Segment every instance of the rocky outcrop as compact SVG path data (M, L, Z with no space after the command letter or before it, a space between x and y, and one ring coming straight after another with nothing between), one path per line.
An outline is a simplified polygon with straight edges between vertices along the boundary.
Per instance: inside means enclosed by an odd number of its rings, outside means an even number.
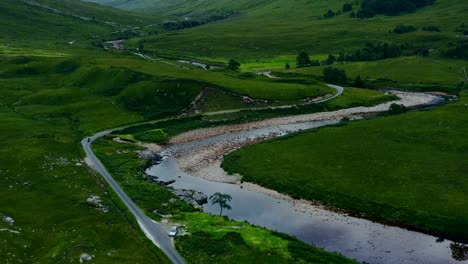
M188 203L193 205L194 207L199 209L203 209L203 205L207 203L208 201L208 197L204 193L195 191L194 190L180 189L176 189L173 191L177 196L178 198Z
M96 195L90 195L92 196L88 197L86 201L91 205L98 210L99 210L105 213L109 212L109 207L105 205L102 204L102 201L100 197Z

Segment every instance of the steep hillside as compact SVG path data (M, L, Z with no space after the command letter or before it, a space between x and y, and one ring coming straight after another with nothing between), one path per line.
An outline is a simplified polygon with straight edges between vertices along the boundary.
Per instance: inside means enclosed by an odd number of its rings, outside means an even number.
M2 11L0 18L0 32L2 32L0 39L0 44L5 44L20 43L27 46L36 46L68 45L68 42L93 39L99 36L116 34L124 32L128 35L140 35L145 31L138 28L140 27L156 23L161 20L155 17L131 13L111 8L85 2L66 0L62 1L56 0L23 0L19 1L13 0L5 0L0 2L0 8Z
M193 19L215 15L247 13L251 8L273 1L271 0L239 0L235 1L231 0L220 0L216 1L204 0L191 1L187 0L177 0L173 1L161 0L94 0L88 0L88 1L111 6L122 9L150 13L154 13L178 16L183 18L185 17L189 17Z

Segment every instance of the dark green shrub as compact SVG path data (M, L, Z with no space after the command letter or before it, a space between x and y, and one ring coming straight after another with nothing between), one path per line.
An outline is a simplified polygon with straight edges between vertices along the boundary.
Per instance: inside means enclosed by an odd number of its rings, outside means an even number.
M417 30L414 26L410 25L397 25L393 30L394 33L400 34L412 32Z

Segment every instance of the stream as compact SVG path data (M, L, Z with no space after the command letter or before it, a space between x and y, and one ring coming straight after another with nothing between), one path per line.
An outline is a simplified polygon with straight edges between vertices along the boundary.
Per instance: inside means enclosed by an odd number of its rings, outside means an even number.
M202 192L209 196L216 192L226 193L231 195L233 199L230 203L232 210L223 212L231 219L248 222L294 236L303 241L331 251L335 251L362 262L373 263L422 263L426 264L453 263L468 263L466 259L455 260L451 247L456 244L447 240L440 240L436 237L392 226L388 226L367 220L330 211L318 206L309 205L305 207L298 202L291 199L282 199L259 192L253 191L235 184L212 181L190 175L181 170L177 161L177 153L207 148L213 146L235 142L243 142L260 138L268 138L280 136L299 131L339 123L338 118L329 120L270 126L247 130L231 132L186 143L174 144L164 148L162 152L165 156L161 164L153 166L147 170L148 174L156 176L162 181L177 180L172 186L176 189L190 189ZM206 204L203 209L206 213L219 214L219 205ZM361 116L354 116L358 120Z

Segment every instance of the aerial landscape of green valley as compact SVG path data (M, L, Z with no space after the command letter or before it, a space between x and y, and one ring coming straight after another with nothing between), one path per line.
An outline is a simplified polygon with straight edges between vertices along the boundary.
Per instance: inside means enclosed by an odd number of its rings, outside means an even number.
M464 0L50 0L0 0L0 263L311 263L379 263L468 264L468 2Z

